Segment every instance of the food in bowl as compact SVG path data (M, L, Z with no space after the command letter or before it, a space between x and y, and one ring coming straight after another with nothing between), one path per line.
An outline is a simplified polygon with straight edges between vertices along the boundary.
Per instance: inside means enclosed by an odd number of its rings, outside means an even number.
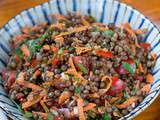
M77 119L83 120L88 119L98 119L107 120L120 118L134 109L143 99L150 90L150 86L154 80L151 72L156 60L156 54L149 54L151 44L143 42L147 30L133 30L128 23L120 26L116 26L113 24L106 25L102 23L98 23L92 16L84 16L77 13L68 13L67 15L53 14L52 17L55 23L51 24L45 23L22 29L22 34L14 37L11 41L11 45L13 49L6 70L2 72L2 78L4 82L4 86L12 100L17 104L24 114L25 117L37 120L38 119L50 120Z

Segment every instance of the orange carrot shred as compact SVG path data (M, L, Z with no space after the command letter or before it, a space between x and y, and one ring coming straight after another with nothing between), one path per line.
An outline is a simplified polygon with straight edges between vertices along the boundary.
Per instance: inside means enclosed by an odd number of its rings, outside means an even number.
M119 99L119 97L112 97L110 101L108 102L112 104L113 103Z
M83 25L88 26L91 24L83 18L82 19L81 21Z
M30 52L27 45L22 45L21 49L25 56L28 57L30 56Z
M152 53L151 56L155 61L157 58L157 54L156 53Z
M151 85L150 84L146 84L146 86L145 84L141 90L143 92L149 93L150 89L151 89Z
M37 98L34 98L23 103L22 104L22 108L25 109L26 109L37 103L46 95L46 91L42 91L38 96L35 97Z
M50 46L48 45L44 45L43 48L45 50L50 50Z
M64 91L60 96L58 102L60 104L64 103L65 101L71 97L71 96L70 92L66 91Z
M79 98L77 100L78 112L79 116L79 120L86 120L83 107L84 103L83 104L83 99Z
M39 76L41 73L41 71L40 70L36 70L33 75L33 78L36 79L38 75Z
M104 94L108 91L111 86L112 82L112 80L109 76L105 76L101 78L103 79L100 81L108 82L107 86L105 86L107 87L103 89L99 89L99 93L98 91L99 95L103 95Z
M71 30L68 32L63 32L58 35L52 37L56 38L60 37L74 33L77 33L88 29L88 26L80 26L82 27L77 27L72 30Z
M83 107L84 111L92 110L96 105L95 103L88 103L84 108Z
M137 34L143 34L144 32L140 29L138 29L133 31Z
M48 113L49 111L43 100L41 100L40 103L45 112Z
M140 72L144 73L144 70L141 63L138 64L138 70L139 68Z
M117 104L116 107L120 109L122 109L126 108L132 104L133 103L137 101L138 99L138 97L134 96L132 97L131 97L121 104Z
M64 43L64 38L62 37L57 37L53 40L55 40L55 42L59 43L61 45L65 44Z
M147 74L146 79L148 83L153 83L154 81L154 79L152 75L151 74Z
M41 90L43 89L39 86L24 80L25 73L21 72L21 74L20 72L16 81L16 83L19 83L17 84L22 85L28 88L30 88L34 90Z

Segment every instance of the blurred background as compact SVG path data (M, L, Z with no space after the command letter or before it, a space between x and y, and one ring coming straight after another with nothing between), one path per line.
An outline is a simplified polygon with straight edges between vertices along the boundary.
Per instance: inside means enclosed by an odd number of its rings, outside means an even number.
M0 0L0 27L1 27L10 19L23 10L34 6L42 3L47 1L49 0ZM120 1L128 4L132 6L141 12L157 25L160 29L160 0L118 0ZM144 112L137 116L134 120L160 120L160 95L155 101L154 103L150 105L151 106L144 111Z

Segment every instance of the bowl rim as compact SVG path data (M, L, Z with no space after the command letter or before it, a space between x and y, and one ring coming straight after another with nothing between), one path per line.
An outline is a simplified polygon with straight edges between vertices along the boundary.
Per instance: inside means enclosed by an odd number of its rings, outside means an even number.
M128 8L131 8L132 11L136 11L137 12L144 17L144 19L149 21L153 26L153 28L157 29L158 33L158 35L156 37L160 34L160 27L159 29L158 25L154 24L154 22L150 19L152 18L150 18L145 15L139 10L134 7L133 6L123 2L115 0L111 0L114 2L117 2L119 4L124 5ZM134 115L128 116L130 117L126 119L130 120L136 117L137 116L149 107L155 100L159 95L160 90L160 86L158 86L155 88L159 87L158 90L158 91L150 101L149 99L149 102L140 109L133 114ZM35 5L31 7L26 8L22 10L8 20L6 21L8 22L3 23L5 24L0 27L0 31L6 27L4 26L7 26L9 22L13 20L14 18L15 20L15 17L23 12L36 7L39 6L43 6L43 5L48 3L49 5L50 3L51 2L55 0L51 0L49 1L48 1ZM119 119L119 120L123 120L127 118L123 118L129 114L128 112L128 114L120 118ZM7 114L2 114L6 117L8 117L8 116ZM7 112L2 109L3 112L5 113ZM109 0L103 0L106 1L111 1ZM134 110L136 108L135 106ZM79 0L75 0L77 1Z

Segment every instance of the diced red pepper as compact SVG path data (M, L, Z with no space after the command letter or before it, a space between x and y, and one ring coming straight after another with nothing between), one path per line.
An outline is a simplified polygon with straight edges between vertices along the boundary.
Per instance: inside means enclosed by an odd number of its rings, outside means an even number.
M54 57L52 64L54 66L56 66L58 64L58 60L59 61L57 57Z
M125 85L125 84L122 80L117 77L112 77L113 83L112 81L112 86L108 93L110 95L114 95L120 93L123 89L124 91Z
M18 55L16 53L15 58L16 62L20 62L18 61L20 60Z
M151 45L148 43L140 43L140 46L148 50L149 49L151 48Z
M101 56L105 58L114 58L113 54L111 52L102 50L96 50L96 54L99 56Z
M54 46L51 47L53 52L56 53L54 52L58 52L58 48Z
M135 64L135 61L133 59L130 59L122 61L124 62L128 62L130 64Z

